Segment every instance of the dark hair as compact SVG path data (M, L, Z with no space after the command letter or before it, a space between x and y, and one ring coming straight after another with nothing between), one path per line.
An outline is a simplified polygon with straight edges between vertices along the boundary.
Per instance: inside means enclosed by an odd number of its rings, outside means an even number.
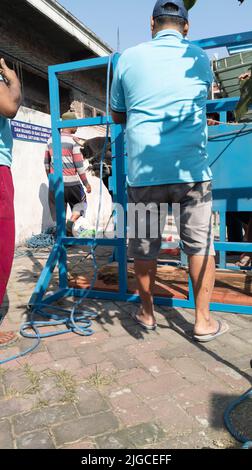
M168 2L169 3L165 4L163 8L166 10L167 14L166 16L160 16L155 18L156 25L162 27L166 25L176 25L182 33L184 30L184 28L187 22L181 17L176 17L171 14L169 17L169 13L175 13L178 12L179 8L175 4Z

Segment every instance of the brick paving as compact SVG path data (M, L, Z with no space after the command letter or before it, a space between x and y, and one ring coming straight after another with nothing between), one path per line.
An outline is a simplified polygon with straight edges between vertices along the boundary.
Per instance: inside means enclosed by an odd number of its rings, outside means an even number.
M145 448L151 449L202 448L233 448L238 447L223 425L223 413L228 403L251 387L252 331L252 317L215 313L216 318L225 318L230 326L230 333L212 343L204 345L194 344L189 337L193 326L193 311L179 309L157 308L158 331L148 334L139 329L130 318L129 311L137 307L131 304L96 301L86 301L88 308L99 313L93 324L95 335L91 337L80 337L72 334L44 340L41 346L31 355L0 367L0 449L49 449L53 448L76 449L122 449ZM47 249L42 253L35 253L15 259L13 271L4 305L0 311L1 315L8 313L1 328L18 330L21 322L26 318L26 306L48 254ZM252 411L251 399L235 422L252 437ZM0 353L0 360L25 349L32 341L20 339L18 343Z

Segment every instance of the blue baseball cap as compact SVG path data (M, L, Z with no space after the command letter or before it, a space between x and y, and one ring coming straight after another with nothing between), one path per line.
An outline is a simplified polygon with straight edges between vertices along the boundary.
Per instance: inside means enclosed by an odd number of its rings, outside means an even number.
M188 22L188 11L185 6L183 0L158 0L154 8L153 13L153 18L156 18L162 16L171 16L183 18L184 20ZM166 10L165 6L170 4L175 6L179 9L176 11L167 13L167 8Z

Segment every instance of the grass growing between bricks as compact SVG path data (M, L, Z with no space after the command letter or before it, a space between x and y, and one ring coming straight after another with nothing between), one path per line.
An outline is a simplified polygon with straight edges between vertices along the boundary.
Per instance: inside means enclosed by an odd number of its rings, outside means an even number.
M4 377L5 373L6 375L7 370L3 368L0 368L0 381L2 381Z
M24 367L24 371L26 376L30 382L31 385L27 387L25 391L24 390L24 394L35 394L39 392L40 390L40 382L41 378L39 374L32 369L32 367L27 364Z
M74 403L78 402L77 389L77 383L73 375L69 372L65 370L59 371L48 370L46 373L49 376L55 377L56 379L56 386L60 389L64 391L64 395L61 399L60 401L64 403Z
M90 386L94 388L99 389L103 387L111 385L116 382L116 376L115 374L107 375L103 374L101 371L100 372L98 366L96 366L96 370L94 374L93 374L88 378L87 382Z
M33 409L35 410L40 409L46 408L49 407L49 401L44 400L40 399L36 404Z

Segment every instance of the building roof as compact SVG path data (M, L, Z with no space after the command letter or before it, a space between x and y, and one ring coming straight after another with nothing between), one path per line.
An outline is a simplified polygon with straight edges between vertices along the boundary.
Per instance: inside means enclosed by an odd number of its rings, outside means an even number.
M65 32L70 35L76 40L82 44L97 56L105 56L113 52L113 49L103 41L93 32L81 22L58 2L55 0L24 0L29 4L53 22Z
M249 43L245 44L241 44L237 46L238 45L227 47L229 55L231 55L244 52L251 51L252 51L252 43Z

